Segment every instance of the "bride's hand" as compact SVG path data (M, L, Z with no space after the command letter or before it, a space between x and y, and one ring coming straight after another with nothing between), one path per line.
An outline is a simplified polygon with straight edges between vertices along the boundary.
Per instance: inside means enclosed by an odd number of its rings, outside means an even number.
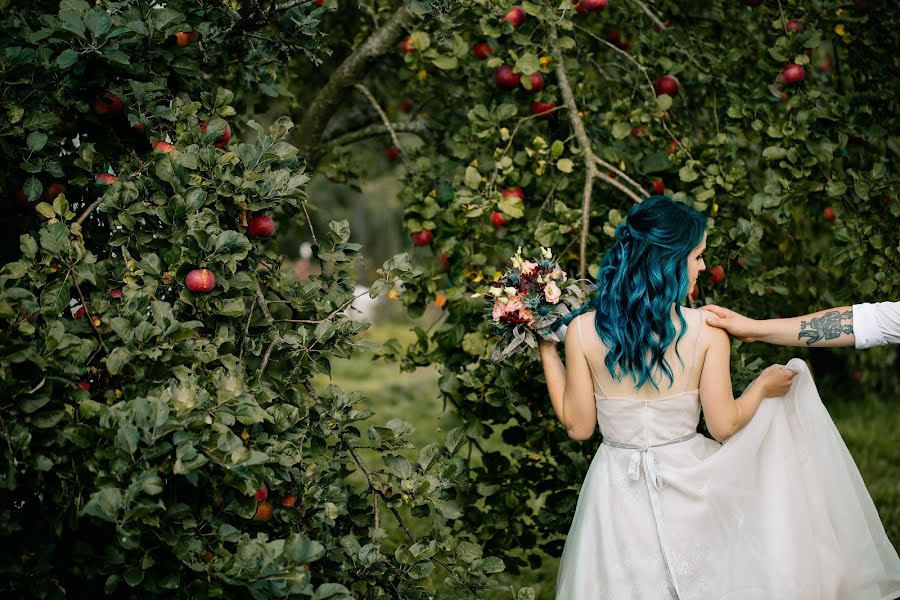
M542 338L538 338L538 344L539 350L550 349L555 349L559 342L549 340Z
M784 395L790 390L793 378L798 374L795 370L784 368L784 365L774 364L763 370L757 380L757 384L761 386L764 397L779 397Z

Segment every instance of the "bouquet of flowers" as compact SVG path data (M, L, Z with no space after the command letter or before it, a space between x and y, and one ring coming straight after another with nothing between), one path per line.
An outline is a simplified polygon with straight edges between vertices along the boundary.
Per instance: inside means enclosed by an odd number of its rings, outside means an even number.
M588 280L571 280L561 268L550 249L541 247L541 257L523 261L521 245L511 259L513 268L508 268L500 278L492 282L487 293L475 293L472 297L484 297L486 301L486 316L496 327L500 338L491 357L493 361L501 361L510 356L523 341L533 349L536 345L535 335L554 341L562 341L565 333L565 325L560 324L563 317L583 304L586 294L595 290L597 286ZM579 281L587 282L583 288L578 285Z

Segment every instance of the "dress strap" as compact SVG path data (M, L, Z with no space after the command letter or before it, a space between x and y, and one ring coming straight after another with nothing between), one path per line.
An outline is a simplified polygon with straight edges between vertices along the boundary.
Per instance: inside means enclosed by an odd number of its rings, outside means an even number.
M591 365L590 359L586 350L581 331L581 325L579 320L578 326L576 327L583 352L587 361L590 371L594 380L597 384L601 392L604 396L606 395L599 380L596 375Z
M690 384L692 380L692 374L695 363L697 350L700 334L702 332L703 326L705 319L704 311L699 311L701 315L701 320L695 340L695 345L694 345L692 362L689 374L688 375L687 380L684 391L687 391Z

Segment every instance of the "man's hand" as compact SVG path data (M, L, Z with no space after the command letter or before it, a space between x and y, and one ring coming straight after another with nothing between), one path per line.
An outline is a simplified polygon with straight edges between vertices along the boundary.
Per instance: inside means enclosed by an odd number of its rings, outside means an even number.
M758 341L760 335L758 322L742 315L729 309L715 305L707 305L700 308L710 313L706 318L706 323L726 330L733 336L744 342L753 342Z

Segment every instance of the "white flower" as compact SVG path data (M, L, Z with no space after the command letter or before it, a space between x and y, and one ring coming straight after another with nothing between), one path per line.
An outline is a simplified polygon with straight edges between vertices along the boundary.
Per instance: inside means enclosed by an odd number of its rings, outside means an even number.
M542 257L546 259L550 259L552 256L552 252L550 248L546 248L542 246L541 251Z
M503 289L500 287L496 287L496 286L490 288L490 292L495 298L500 296L503 292Z
M502 304L507 304L509 300L509 298L504 296L498 298L497 301Z
M559 272L554 270L555 271L551 272L550 277L554 280L558 279L560 275Z
M518 291L516 287L506 287L504 290L507 295L507 296L511 297L517 295Z

